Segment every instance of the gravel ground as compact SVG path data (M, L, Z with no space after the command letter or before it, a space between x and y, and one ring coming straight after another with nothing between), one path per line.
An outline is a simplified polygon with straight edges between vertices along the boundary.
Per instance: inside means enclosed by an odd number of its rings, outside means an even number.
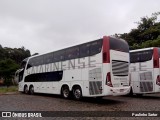
M72 113L75 111L81 111L81 113L88 111L92 111L92 114L99 114L95 112L97 111L102 111L107 114L107 111L115 111L114 114L115 114L122 111L141 111L139 112L148 111L152 111L150 112L156 111L160 111L160 94L152 95L147 95L140 97L135 96L131 97L125 96L118 96L114 97L110 96L104 98L100 100L93 98L85 98L80 101L71 100L67 100L55 95L43 95L45 94L28 95L27 95L19 93L18 94L14 94L0 95L0 111L60 111L59 114L62 111L73 111ZM160 119L157 117L107 117L98 117L98 119L103 120L110 119L117 120L121 119L126 120L131 119L129 120L140 119L148 120L153 119ZM48 119L55 119L59 120L63 119L68 120L72 119L72 120L76 119L83 120L87 119L88 120L97 120L97 117L53 117L51 118L47 118ZM30 118L26 118L24 119L30 120L31 118ZM42 118L40 119L45 120L46 120L46 118ZM20 118L18 119L23 119L25 118ZM17 118L13 118L16 120Z

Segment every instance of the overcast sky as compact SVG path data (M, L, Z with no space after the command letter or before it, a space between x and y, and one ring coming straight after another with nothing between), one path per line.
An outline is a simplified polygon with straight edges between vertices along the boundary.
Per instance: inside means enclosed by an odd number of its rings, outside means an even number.
M89 41L94 40L101 38L105 35L112 35L116 33L124 33L129 31L138 25L134 23L140 20L141 17L148 16L150 17L152 13L160 11L160 0L0 0L0 44L4 47L20 48L22 46L30 50L32 54L36 53L40 53L40 54L64 48L71 46Z

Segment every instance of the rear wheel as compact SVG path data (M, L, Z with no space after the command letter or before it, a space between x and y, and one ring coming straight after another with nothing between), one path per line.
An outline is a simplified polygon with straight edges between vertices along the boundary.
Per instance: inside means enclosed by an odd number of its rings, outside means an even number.
M63 86L61 90L61 94L63 98L68 99L70 95L69 87L67 86Z
M73 93L74 99L79 100L82 98L82 91L80 87L78 86L77 86L73 88Z
M28 94L28 86L25 86L24 89L24 93L27 94Z
M32 86L30 86L29 93L31 95L35 94L34 93L34 87Z

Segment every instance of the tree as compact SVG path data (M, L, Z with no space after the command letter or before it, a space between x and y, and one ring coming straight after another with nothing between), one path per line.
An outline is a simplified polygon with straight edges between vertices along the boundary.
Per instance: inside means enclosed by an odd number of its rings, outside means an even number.
M8 59L9 58L13 60L18 64L20 64L22 60L26 58L31 56L30 53L30 51L29 50L24 48L24 47L19 48L15 48L3 47L5 48L0 48L0 60Z
M160 34L160 22L157 21L157 16L160 15L160 12L156 12L151 15L151 17L147 17L147 16L141 18L140 22L137 22L138 25L136 29L132 29L129 33L119 34L118 33L118 37L119 37L126 40L129 44L131 49L135 49L143 46L145 44L149 44L149 42L147 43L144 43L147 41L150 40L150 42L156 39L157 39ZM143 43L143 45L141 44Z
M19 67L20 66L13 61L14 60L8 59L4 59L6 60L1 60L0 63L0 75L4 80L4 84L8 86L10 86L12 84L12 80L14 76L15 72Z

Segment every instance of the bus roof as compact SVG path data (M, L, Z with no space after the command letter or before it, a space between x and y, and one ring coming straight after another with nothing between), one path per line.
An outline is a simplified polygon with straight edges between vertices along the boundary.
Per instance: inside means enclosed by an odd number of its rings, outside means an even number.
M148 47L150 48L145 48L133 50L130 50L130 52L135 52L147 50L154 50L152 49L156 47Z
M25 59L27 61L29 59L40 56L50 53L55 52L62 50L66 50L65 49L74 47L79 46L84 44L93 42L99 40L101 40L105 37L109 37L121 40L122 41L126 41L124 39L113 37L115 36L103 36L103 37L98 39L86 42L79 44L68 47L61 49L49 52L41 54L36 54L38 55L31 56Z

